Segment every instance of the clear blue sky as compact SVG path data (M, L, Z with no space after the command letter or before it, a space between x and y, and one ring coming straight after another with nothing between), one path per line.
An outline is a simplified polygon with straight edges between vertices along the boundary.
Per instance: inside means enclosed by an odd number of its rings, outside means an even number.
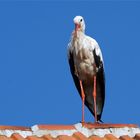
M29 2L5 2L0 2L0 125L13 125L30 126L36 124L71 124L78 123L81 119L81 100L74 85L69 69L67 58L67 45L69 41L71 33L74 27L73 22L73 18L77 15L81 15L85 18L86 26L86 33L96 39L102 50L105 62L106 82L106 100L102 118L103 121L107 123L133 123L140 124L140 2L134 1L115 2L111 1L89 2L36 2L31 1ZM87 123L94 120L87 108L85 114Z

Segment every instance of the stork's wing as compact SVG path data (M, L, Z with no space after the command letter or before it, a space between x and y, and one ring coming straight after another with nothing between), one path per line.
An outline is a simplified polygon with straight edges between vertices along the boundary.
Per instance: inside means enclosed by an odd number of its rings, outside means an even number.
M69 50L68 54L69 52L68 56L69 64L71 73L75 84L78 91L81 97L81 93L80 82L76 74L75 73L75 68L74 64L73 55L71 51Z

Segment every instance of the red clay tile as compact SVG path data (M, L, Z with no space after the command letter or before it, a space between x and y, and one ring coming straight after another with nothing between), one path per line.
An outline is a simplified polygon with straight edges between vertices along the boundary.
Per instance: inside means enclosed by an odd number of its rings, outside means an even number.
M14 126L0 126L0 130L7 130L5 129L13 130L24 130L22 131L32 130L30 128L26 127Z
M72 125L38 125L38 128L42 130L44 129L53 130L69 130L74 129L76 128Z
M57 137L59 140L76 140L74 137L65 135L61 135Z
M127 135L123 135L125 136L121 136L120 139L121 140L132 140L134 139L130 137Z
M102 140L104 139L98 136L91 136L90 135L89 140Z
M120 140L114 136L115 135L109 134L107 134L103 137L107 140Z
M11 138L15 140L25 140L20 134L16 133L15 133L13 134L12 134Z
M134 139L136 140L140 140L140 133L139 133L135 135Z
M43 138L41 137L33 136L29 136L25 139L30 140L43 140Z
M49 135L45 135L42 137L46 140L52 140L52 137Z
M79 132L75 132L72 136L62 135L60 135L55 138L54 138L50 135L44 135L41 137L33 136L29 136L25 138L24 138L19 134L15 133L9 138L10 137L0 135L0 140L140 140L140 133L138 134L133 138L132 138L127 135L122 136L119 138L116 137L112 134L107 134L102 138L98 136L90 136L88 139L86 136ZM107 128L114 128L131 127L138 127L137 125L127 124L99 124L85 123L84 126L90 129L93 128L98 128L102 129ZM75 125L67 125L69 126L63 125L38 125L38 128L42 130L48 129L49 130L68 130L77 129L73 126ZM6 129L13 130L19 130L23 131L30 130L31 132L31 129L26 127L7 126L0 126L0 130L6 130ZM5 132L4 131L0 134L5 134Z
M0 140L12 140L12 139L5 136L0 135Z
M94 123L85 123L84 126L90 129L95 128L117 128L130 127L138 128L138 126L134 124L106 124L102 123L104 124Z
M79 132L77 132L73 134L73 137L77 139L78 140L88 140L88 138L81 133Z

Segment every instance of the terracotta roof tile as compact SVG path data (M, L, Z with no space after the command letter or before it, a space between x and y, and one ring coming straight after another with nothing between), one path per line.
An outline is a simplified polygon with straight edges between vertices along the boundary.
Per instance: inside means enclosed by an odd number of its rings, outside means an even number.
M42 136L41 138L36 136L29 136L25 139L30 140L43 140Z
M114 136L115 135L109 134L107 134L104 136L105 140L120 140Z
M89 140L102 140L104 139L98 136L91 136L90 135Z
M52 140L52 137L49 135L45 135L42 137L46 140Z
M71 125L36 125L30 128L26 127L8 126L0 126L0 140L140 140L140 129L137 125L129 124L94 124L90 123L84 124L82 127L82 124L78 123L79 124Z
M0 126L0 130L7 130L5 129L10 130L23 130L21 131L32 130L30 128L26 127L14 126Z
M77 132L73 134L73 137L78 140L88 140L88 138L81 133L79 132Z
M120 140L132 140L134 139L126 135L122 136L121 135Z
M20 134L16 133L15 133L11 135L11 138L15 140L25 140Z
M139 133L135 135L134 139L136 140L140 140L140 133Z
M57 137L59 140L76 140L74 137L65 135L61 135Z
M38 125L38 128L42 130L47 130L45 129L50 130L69 130L74 129L76 128L72 125Z
M12 138L9 138L5 136L0 136L0 140L12 140Z
M130 127L137 128L138 126L134 124L101 124L95 123L97 124L89 123L85 123L84 126L90 129L95 128L120 128L127 127L132 128Z

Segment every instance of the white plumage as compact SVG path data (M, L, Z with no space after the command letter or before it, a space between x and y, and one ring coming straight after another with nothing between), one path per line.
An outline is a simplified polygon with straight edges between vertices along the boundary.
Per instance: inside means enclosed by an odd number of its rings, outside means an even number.
M80 76L78 76L81 80L85 80L82 77L84 76L83 71L86 75L86 73L91 75L92 76L94 75L96 71L95 72L93 65L94 67L95 62L93 54L94 49L96 54L96 55L100 57L100 58L103 63L103 59L101 51L99 46L95 39L92 38L84 34L84 32L79 32L78 31L77 36L76 38L74 33L73 32L71 39L71 41L68 46L69 46L69 51L72 52L73 52L74 56L74 63L76 67L77 65L76 69L79 74L78 75ZM97 69L96 69L97 71L99 70Z
M99 46L95 39L92 38L86 35L85 34L85 23L83 17L79 16L76 16L74 19L75 29L72 34L70 43L68 45L69 49L68 52L68 56L70 67L71 73L73 77L74 81L80 95L84 101L86 106L87 106L93 115L95 116L95 108L96 110L97 116L97 120L95 121L100 121L101 116L104 104L105 88L104 76L103 59L101 51ZM97 95L96 98L97 102L96 103L96 109L95 106L93 97L94 85L96 84ZM81 88L83 88L85 96L84 98L83 96ZM98 77L96 78L96 83L94 83L94 76ZM82 85L80 83L81 81Z

